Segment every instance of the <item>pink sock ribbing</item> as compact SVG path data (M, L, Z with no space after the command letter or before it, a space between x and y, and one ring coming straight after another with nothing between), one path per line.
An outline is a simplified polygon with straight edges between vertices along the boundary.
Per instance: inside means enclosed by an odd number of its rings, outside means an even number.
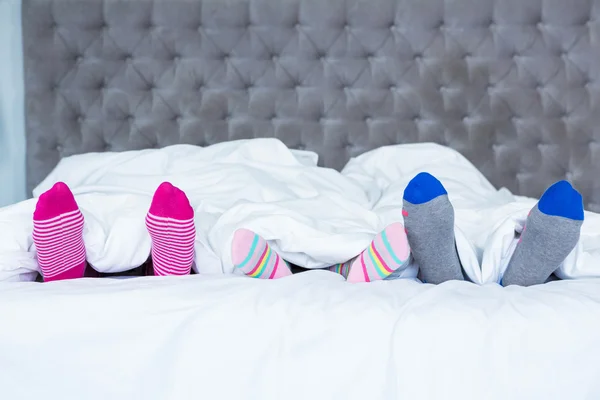
M146 225L152 240L152 259L155 275L161 276L168 275L186 275L190 273L194 257L195 228L194 221L194 212L185 193L168 182L163 182L155 192L151 206L146 218Z
M409 258L410 250L406 233L404 226L400 223L393 223L385 228L382 232L378 234L368 247L353 261L347 279L348 282L368 282L376 280L381 280L386 278L399 268L407 263Z
M234 234L232 245L232 260L236 268L242 270L247 276L264 279L276 279L292 275L289 265L275 252L270 247L264 239L252 231L245 229L239 229Z
M83 277L86 265L86 252L83 239L84 218L69 187L64 183L58 182L49 190L41 195L37 203L33 218L33 239L36 249L38 262L44 281L71 279Z

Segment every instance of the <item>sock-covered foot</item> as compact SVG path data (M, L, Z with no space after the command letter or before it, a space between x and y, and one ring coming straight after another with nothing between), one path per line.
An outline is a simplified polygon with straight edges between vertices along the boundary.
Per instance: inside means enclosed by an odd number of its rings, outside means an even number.
M341 275L345 278L347 278L349 274L350 270L350 268L354 260L355 259L343 263L337 264L327 268L326 269L335 273L337 273Z
M240 269L245 274L251 277L265 279L275 279L284 277L292 274L290 267L276 252L271 249L266 240L250 230L244 229L239 229L234 234L232 245L232 260L236 268Z
M66 183L59 182L39 197L33 217L33 239L36 249L38 262L44 281L48 281L80 278L84 276L86 265L86 252L83 240L84 217L80 211L73 195Z
M367 282L384 279L408 262L410 250L404 226L400 223L393 223L380 232L371 243L352 263L350 267L350 271L347 277L347 282Z
M519 241L502 280L502 286L516 285L529 286L544 283L549 277L560 265L573 249L579 240L581 227L584 217L582 196L566 181L559 181L547 189L529 215Z
M194 212L185 193L168 182L164 182L159 186L154 195L146 220L146 225L152 240L152 261L155 275L161 276L170 275L186 275L190 273L194 257L195 228L194 221Z
M454 210L448 198L446 190L439 180L428 173L419 173L409 183L404 191L403 208L404 221L412 254L419 267L419 274L422 280L427 283L438 284L450 280L464 280L462 270L455 243L454 226Z

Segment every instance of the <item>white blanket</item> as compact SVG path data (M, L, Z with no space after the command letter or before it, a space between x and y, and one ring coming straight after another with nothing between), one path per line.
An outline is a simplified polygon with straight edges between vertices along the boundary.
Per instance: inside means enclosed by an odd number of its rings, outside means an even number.
M352 160L342 173L315 167L314 153L289 151L279 141L267 139L226 143L205 149L189 146L115 154L91 154L66 158L34 192L37 196L59 179L69 183L86 218L84 234L88 259L100 271L117 272L137 266L147 259L151 245L143 221L155 188L166 179L186 191L195 209L198 232L196 266L201 275L175 278L89 279L39 284L28 282L0 282L0 399L366 399L584 399L600 397L600 279L584 279L600 275L600 222L596 214L587 213L581 241L556 274L569 279L529 288L497 286L524 217L535 202L492 187L474 167L455 151L432 144L396 146L379 149ZM338 275L325 271L312 271L272 282L232 275L229 247L234 230L244 226L264 236L288 260L313 269L346 260L358 254L387 223L401 220L402 191L410 179L421 170L433 173L445 184L456 211L457 245L468 276L474 282L450 282L437 286L420 284L415 278L417 265L412 264L394 276L401 279L365 284L348 284ZM38 271L30 233L34 199L0 210L0 280L29 280Z
M473 165L457 152L436 144L421 144L390 146L372 151L350 161L341 174L333 170L317 167L315 153L291 151L276 139L255 139L220 144L205 148L186 145L132 152L87 154L63 159L51 175L34 190L37 197L59 180L65 181L72 189L86 219L84 235L88 260L100 272L121 272L141 265L149 256L151 242L143 221L153 193L161 182L170 181L186 192L195 210L197 233L195 270L203 274L235 273L230 254L231 240L236 229L245 228L253 230L268 240L274 249L290 262L308 268L321 268L351 259L360 253L378 232L391 222L402 221L401 209L403 189L418 172L427 171L439 178L446 187L456 212L456 231L457 245L463 266L470 280L479 284L500 281L516 242L515 235L536 200L516 197L504 189L496 190ZM31 200L0 210L0 280L30 280L37 269L31 237L31 217L36 200ZM581 241L557 272L561 278L600 277L600 215L586 212ZM395 279L416 277L418 265L412 264L394 274Z
M272 246L291 262L310 268L320 268L349 259L363 250L382 227L379 218L370 208L366 194L360 185L336 171L317 167L315 161L306 156L306 152L292 153L279 141L270 138L226 143L204 148L186 145L173 146L165 149L114 154L91 154L65 159L33 193L38 196L60 179L72 188L87 220L84 235L89 263L102 272L118 272L141 264L149 256L150 238L145 231L144 218L154 192L161 182L169 181L186 192L195 211L197 234L195 269L204 274L234 272L230 251L231 240L236 229L243 228L251 229L271 241ZM119 252L113 246L112 235L118 235ZM118 204L126 201L128 205L124 208Z
M359 183L365 190L373 205L373 210L382 220L382 225L402 220L399 210L404 190L410 180L420 172L428 172L435 176L444 184L455 211L457 245L462 264L470 280L480 284L500 281L511 257L518 239L516 234L521 232L527 215L537 200L513 195L505 189L496 190L479 171L458 152L436 144L413 144L385 147L372 151L350 161L341 173ZM600 277L600 214L586 212L579 243L556 272L559 277L566 279Z

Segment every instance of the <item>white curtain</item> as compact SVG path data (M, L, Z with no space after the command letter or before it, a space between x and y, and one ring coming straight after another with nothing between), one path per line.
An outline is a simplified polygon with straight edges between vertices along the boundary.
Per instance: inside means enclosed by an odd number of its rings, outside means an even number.
M25 199L26 195L25 168L25 135L24 124L22 39L21 28L21 0L0 0L0 52L2 60L0 64L0 207Z

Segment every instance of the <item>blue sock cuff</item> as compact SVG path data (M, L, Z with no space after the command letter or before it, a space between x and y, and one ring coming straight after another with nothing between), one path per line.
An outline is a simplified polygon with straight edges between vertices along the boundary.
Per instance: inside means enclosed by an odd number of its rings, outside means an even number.
M538 208L542 213L553 216L558 216L575 220L584 220L584 215L583 202L581 194L571 186L569 182L563 180L555 183L546 190L538 202Z
M403 199L412 204L422 204L434 199L442 195L447 195L447 192L441 182L432 175L426 172L422 172L415 176L408 184L404 192Z

